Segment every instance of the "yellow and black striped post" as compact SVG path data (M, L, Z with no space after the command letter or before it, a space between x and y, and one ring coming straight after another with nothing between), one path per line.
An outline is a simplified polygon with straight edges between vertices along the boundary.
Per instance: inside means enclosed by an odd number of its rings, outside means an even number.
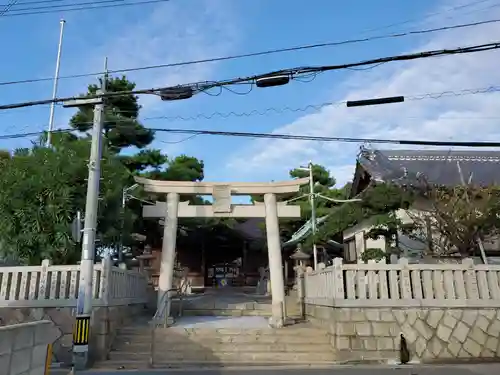
M76 319L73 331L73 344L75 352L88 351L88 347L90 334L90 316L85 316L77 316Z

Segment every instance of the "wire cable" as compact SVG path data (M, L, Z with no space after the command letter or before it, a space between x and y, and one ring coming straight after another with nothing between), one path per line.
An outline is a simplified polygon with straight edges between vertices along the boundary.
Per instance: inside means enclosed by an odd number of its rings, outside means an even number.
M368 42L377 40L397 38L415 35L427 34L437 32L473 27L496 23L500 22L500 19L492 19L475 22L445 26L436 28L417 30L373 36L369 37L321 43L303 45L299 46L274 49L235 55L208 58L204 59L186 61L130 68L111 70L106 73L110 74L117 74L156 69L185 66L247 58L312 49L329 47ZM45 77L43 78L27 79L21 80L0 82L0 86L41 82L48 81L53 81L53 77ZM58 79L71 79L102 75L104 72L95 72L93 73L86 73L62 76ZM117 0L108 0L112 2Z
M500 49L500 42L494 42L485 44L457 48L428 51L379 58L350 63L335 65L297 67L289 69L284 69L241 78L235 78L218 81L205 81L178 85L176 86L162 87L116 92L108 92L102 95L89 95L85 97L70 97L29 101L4 105L0 105L0 110L12 109L78 100L88 99L115 97L126 95L149 94L159 95L163 92L170 90L189 89L194 94L215 88L229 86L237 84L249 84L253 85L257 80L278 75L286 75L292 78L313 73L318 73L330 71L370 65L395 61L406 61L447 55L464 54Z
M6 17L13 17L45 14L58 13L62 11L66 12L70 12L87 10L91 10L122 7L151 4L162 3L170 1L171 0L151 0L135 1L127 3L121 2L117 4L111 4L103 5L100 3L111 2L113 1L111 0L108 1L95 1L87 4L95 3L99 5L95 6L86 6L76 7L70 8L74 5L68 5L67 8L59 9L37 10L33 10L17 12L11 12L3 16ZM48 6L45 8L52 8L61 7L63 6ZM27 9L39 9L34 7L32 8L24 8ZM120 0L125 1L127 0Z
M185 139L187 140L200 135L221 136L232 137L255 138L286 140L315 141L320 142L362 143L383 144L413 145L424 146L459 147L482 148L495 148L500 147L500 142L480 141L466 141L462 142L454 141L420 140L374 138L333 137L305 135L280 134L276 133L244 132L221 131L211 130L188 129L176 128L147 128L148 130L173 134L188 134L192 136ZM0 135L0 140L22 138L45 134L45 130L40 132L21 133L4 135ZM61 133L68 132L74 132L74 129L58 129L53 132Z
M5 17L8 12L15 6L18 1L19 0L11 0L8 4L7 3L1 11L0 9L0 17Z
M190 116L159 116L145 117L143 121L154 120L182 121L211 120L215 118L219 118L226 119L232 117L241 117L264 116L268 115L272 113L278 114L299 112L316 111L329 107L339 106L347 103L347 101L339 101L337 102L328 102L313 104L308 104L301 107L295 107L285 106L280 108L274 107L269 107L261 110L255 109L248 112L237 112L233 111L227 112L221 112L217 111L210 114L206 114L202 113ZM493 86L470 89L465 89L458 91L450 91L438 92L413 95L404 95L405 101L418 101L428 99L439 99L447 97L455 97L500 92L500 85L491 85ZM498 119L498 117L483 118L484 119ZM454 120L459 118L450 118ZM123 112L121 114L127 114Z
M18 3L12 11L14 15L16 13L14 12L29 11L39 10L52 9L58 9L64 12L64 9L59 9L62 8L79 6L83 6L105 4L122 3L127 0L93 0L95 1L78 2L67 4L51 5L33 6L21 8L17 8L20 6L25 5L25 3Z
M490 1L491 0L477 0L472 2L452 7L444 10L426 14L424 18L428 19L429 18L444 14L444 13L453 12L457 10L464 9L470 7ZM399 21L385 26L377 27L366 30L365 33L370 32L391 28L395 26L405 25L406 24L413 23L414 21L418 21L422 19L422 17L414 17L403 21Z

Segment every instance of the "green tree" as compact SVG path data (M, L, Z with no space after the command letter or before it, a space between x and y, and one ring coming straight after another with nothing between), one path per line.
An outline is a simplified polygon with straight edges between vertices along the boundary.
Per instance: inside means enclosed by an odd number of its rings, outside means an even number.
M139 148L143 148L150 144L154 139L154 132L145 128L139 121L139 112L141 107L138 103L138 96L131 94L126 95L112 96L105 99L106 108L104 118L104 132L106 141L111 152L119 153L122 149L132 146ZM75 129L81 132L87 132L92 128L93 118L93 106L81 106L78 111L70 120L70 125ZM135 83L131 82L124 76L120 77L108 78L106 82L106 89L107 93L132 91L136 87ZM88 92L81 96L95 95L100 86L92 84L88 86Z
M412 228L406 228L396 214L397 209L405 209L410 206L414 198L414 194L395 185L389 184L377 184L368 188L358 197L362 201L343 203L330 209L327 219L319 229L318 236L318 241L326 241L336 235L341 233L350 227L370 218L372 226L365 236L371 238L377 238L381 236L385 238L386 246L385 251L387 255L392 249L397 247L397 233L402 230L406 231Z
M0 187L2 191L0 198L0 250L3 256L20 260L25 264L38 265L45 257L57 264L74 264L80 257L80 249L71 236L71 224L78 210L84 211L85 203L90 143L88 138L75 140L67 136L54 137L54 147L49 149L36 144L30 149L19 149L9 158L3 158L0 179ZM121 189L129 178L129 173L119 161L105 149L103 153L101 172L102 176L98 223L98 235L101 245L106 246L113 242L113 233L119 226L119 215L115 214L121 200Z

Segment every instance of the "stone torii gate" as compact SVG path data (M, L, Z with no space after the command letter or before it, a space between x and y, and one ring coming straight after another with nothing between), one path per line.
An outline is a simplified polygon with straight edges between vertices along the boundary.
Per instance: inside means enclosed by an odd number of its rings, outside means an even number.
M155 206L143 206L143 217L165 219L158 293L158 309L168 296L164 296L172 288L177 234L178 218L224 217L241 218L265 218L272 299L272 317L269 324L276 327L283 327L285 320L285 299L279 224L278 218L300 218L300 207L295 205L288 205L284 202L277 202L276 195L298 192L301 185L309 183L309 178L296 179L290 181L266 183L218 183L150 180L136 176L135 181L143 186L145 191L158 194L167 194L167 202L156 202ZM179 195L213 195L213 205L191 205L187 202L180 202ZM253 204L231 204L231 195L264 195L264 202ZM166 317L170 318L170 302L166 301Z

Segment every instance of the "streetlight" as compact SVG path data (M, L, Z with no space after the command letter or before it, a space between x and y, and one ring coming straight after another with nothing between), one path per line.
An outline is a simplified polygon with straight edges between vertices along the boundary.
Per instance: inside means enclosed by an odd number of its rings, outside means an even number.
M362 200L357 198L353 199L336 199L325 196L315 192L314 188L317 184L314 182L313 171L314 164L310 161L307 167L301 166L297 169L309 172L309 181L310 189L309 193L293 199L293 200L308 196L311 208L311 228L313 236L313 256L314 268L316 271L318 262L317 255L316 237L317 225L315 201L316 197L320 198L336 203L341 203L358 202Z
M133 190L139 186L138 184L131 185L133 186L123 188L122 192L121 221L120 242L120 247L118 255L119 264L123 262L123 244L124 234L125 218L125 214L126 204L129 197L129 192Z
M313 176L313 164L310 160L307 167L299 167L300 170L304 170L309 172L309 192L308 196L311 208L311 226L313 238L313 256L314 268L316 271L318 261L317 256L317 249L315 235L316 237L316 219L315 202L315 198L314 185L315 187Z
M118 257L120 263L123 262L123 245L124 233L125 215L126 204L130 198L139 201L143 203L150 204L154 205L154 203L150 201L144 200L134 196L129 193L139 187L139 184L135 184L128 187L123 188L122 193L122 208L121 206L122 212L121 228L120 237L120 247Z

